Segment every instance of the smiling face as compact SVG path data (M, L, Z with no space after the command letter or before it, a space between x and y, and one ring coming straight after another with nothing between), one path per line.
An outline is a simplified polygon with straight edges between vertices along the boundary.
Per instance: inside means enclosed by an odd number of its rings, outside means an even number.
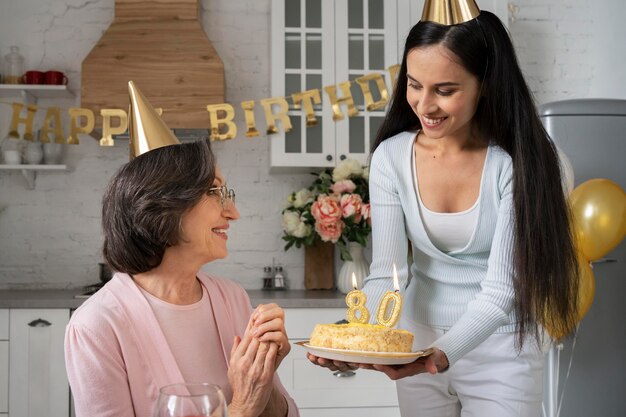
M191 256L195 259L199 259L203 263L227 257L228 252L227 248L228 232L230 222L238 219L240 215L233 201L226 199L223 208L219 193L205 194L196 205L183 215L181 225L184 240L178 245L184 252L186 256ZM212 187L218 187L226 184L220 170L216 167L216 175Z
M479 97L479 80L455 61L451 52L441 45L436 45L414 49L407 54L407 101L420 120L424 134L432 139L447 137L469 137L472 125L472 119L475 113Z

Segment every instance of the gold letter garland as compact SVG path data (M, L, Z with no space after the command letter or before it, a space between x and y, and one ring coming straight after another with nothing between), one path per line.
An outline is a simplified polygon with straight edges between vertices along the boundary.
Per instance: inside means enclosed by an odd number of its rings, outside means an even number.
M51 122L54 122L55 143L64 143L64 136L62 128L61 121L60 109L57 107L51 107L47 109L45 117L42 128L40 134L40 141L43 143L49 143L50 141L49 133L52 129L50 125Z
M246 124L246 134L245 132L246 137L255 137L260 135L259 131L257 130L255 125L254 106L255 106L254 101L250 100L251 101L245 101L241 102L241 106L244 111L244 113Z
M95 124L95 118L94 113L90 109L82 108L71 108L67 111L70 117L70 134L67 138L67 144L79 144L78 133L88 134L92 132L94 128ZM87 123L83 126L79 125L79 117L85 117ZM112 146L112 142L111 144L106 146Z
M331 86L323 87L328 96L331 103L332 108L333 112L333 120L335 121L344 119L344 116L339 106L341 104L346 104L348 108L348 117L356 116L359 112L354 105L354 101L351 94L350 89L351 81L348 81L338 84L341 89L343 93L344 97L340 98L337 98L335 85Z
M370 73L370 74L357 78L356 81L360 86L364 96L367 111L371 111L385 107L389 100L389 98L384 79L380 73ZM375 102L369 87L369 81L375 81L381 97L380 100Z
M25 132L23 136L24 140L32 141L33 139L32 128L33 130L33 120L38 107L31 105L27 105L27 114L26 118L20 118L21 111L24 105L19 103L12 103L13 112L11 126L8 135L14 138L20 138L18 130L18 124L25 124Z
M221 104L207 105L207 111L209 112L210 122L210 138L212 141L219 140L230 140L237 136L237 129L236 124L232 121L235 115L233 106L226 103ZM220 125L226 125L227 129L225 133L220 133ZM224 118L219 118L218 113L221 112L225 113Z
M316 126L318 122L314 112L313 105L311 101L316 104L321 104L320 92L317 88L313 90L308 90L303 92L297 93L292 94L292 98L294 105L295 109L300 109L300 102L302 102L302 107L304 108L306 116L306 125L310 127Z
M262 99L261 104L264 109L267 126L267 133L270 134L277 133L278 130L275 124L275 120L280 120L284 131L288 132L292 130L292 125L289 117L287 113L288 111L288 104L284 97L275 97L274 98ZM278 113L273 113L272 105L277 105L279 109Z

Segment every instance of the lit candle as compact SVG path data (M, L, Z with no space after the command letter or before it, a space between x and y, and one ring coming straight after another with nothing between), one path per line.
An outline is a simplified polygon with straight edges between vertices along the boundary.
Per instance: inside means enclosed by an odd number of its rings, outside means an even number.
M348 307L347 316L348 321L352 323L360 323L365 324L369 322L369 312L365 306L366 300L366 294L357 289L357 279L353 271L352 278L353 290L346 295L346 303ZM357 318L357 311L361 314Z
M377 311L377 322L381 325L388 327L393 327L397 322L399 318L402 306L402 297L399 292L399 283L395 264L393 264L393 274L394 292L388 291L382 298ZM389 305L393 302L392 306Z

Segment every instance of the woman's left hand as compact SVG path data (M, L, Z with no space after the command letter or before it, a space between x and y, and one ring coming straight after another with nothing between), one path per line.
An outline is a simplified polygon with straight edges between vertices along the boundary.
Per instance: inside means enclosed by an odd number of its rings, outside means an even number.
M449 365L447 357L444 352L437 348L433 348L433 353L425 357L421 357L411 363L403 365L381 365L359 364L353 364L363 369L370 369L377 370L386 374L390 379L395 380L427 372L434 375L447 369Z
M284 324L284 310L276 304L260 304L255 310L251 316L249 326L253 336L262 342L275 342L278 346L278 350L276 358L276 369L287 355L290 351L291 347L288 340Z

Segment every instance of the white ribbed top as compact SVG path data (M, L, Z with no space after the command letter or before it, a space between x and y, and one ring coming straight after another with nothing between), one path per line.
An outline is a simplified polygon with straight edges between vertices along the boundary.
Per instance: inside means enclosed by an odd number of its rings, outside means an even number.
M392 265L396 264L402 288L406 285L409 272L407 260L409 240L412 246L413 261L410 266L411 279L404 292L403 318L445 330L445 334L432 344L444 351L451 365L495 332L514 332L515 326L512 311L513 307L512 224L512 162L508 154L499 147L492 146L488 148L481 181L481 189L477 203L479 213L475 228L467 245L460 250L444 253L431 242L420 217L417 193L413 179L415 169L412 161L413 145L416 132L403 132L383 142L372 156L369 180L372 221L373 257L370 272L363 289L367 296L367 306L374 319L379 300L386 291L393 290Z
M417 179L417 175L416 170L413 170L413 181L416 192L421 220L428 237L435 247L445 253L461 250L468 244L475 229L479 214L478 205L479 197L473 205L468 209L460 212L448 213L436 212L432 211L425 206L422 200ZM414 167L415 158L410 162Z

